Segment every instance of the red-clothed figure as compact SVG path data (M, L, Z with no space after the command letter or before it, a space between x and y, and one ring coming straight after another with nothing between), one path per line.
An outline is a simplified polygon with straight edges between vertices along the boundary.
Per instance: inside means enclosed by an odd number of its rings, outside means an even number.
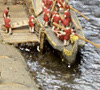
M53 17L53 22L54 22L58 24L61 22L61 18L58 13ZM53 31L55 27L56 26L53 26ZM59 28L58 27L58 29L59 29Z
M67 34L63 31L59 31L57 34L57 36L60 40L64 40L65 34Z
M64 39L64 46L69 45L69 41L71 33L71 29L69 28L65 30L65 34L66 32Z
M62 19L62 24L65 28L66 27L70 25L70 20L68 19Z
M63 5L65 6L65 1L64 0L57 0L57 4L60 9L60 10L63 10ZM61 1L63 2L61 3ZM62 5L62 4L64 4Z
M49 9L52 5L53 1L51 0L43 0L43 8L44 6Z
M34 24L35 18L32 14L32 16L30 16L29 20L30 32L34 32L35 26L35 22Z
M70 9L70 6L69 5L64 7L66 7L66 9Z
M64 15L65 19L70 18L71 18L71 14L69 9L67 9L64 13Z
M12 34L11 25L10 26L11 23L10 16L6 16L8 17L4 19L5 25L5 26L7 29L7 31L5 31L10 33L8 34Z
M70 9L70 6L67 2L65 6L66 9Z
M64 38L64 39L68 41L70 37L71 31L70 27L69 29L65 30L66 34Z
M46 11L45 9L44 16L44 22L45 26L48 26L48 24L50 17L50 13L51 13L49 9L47 9Z
M11 22L10 18L6 18L4 19L5 23L5 27L8 29L11 28L10 22Z
M70 26L71 18L71 14L69 9L68 9L64 12L64 16Z
M61 16L60 18L59 14L57 14L53 17L53 21L57 23L58 25L61 21Z
M59 36L59 38L60 40L64 40L65 34L64 36L63 34Z
M6 18L8 15L9 11L9 7L7 7L4 11L3 17Z

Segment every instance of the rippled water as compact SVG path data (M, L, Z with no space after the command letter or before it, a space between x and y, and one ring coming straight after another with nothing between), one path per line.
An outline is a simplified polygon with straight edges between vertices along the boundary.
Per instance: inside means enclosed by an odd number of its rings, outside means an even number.
M78 60L80 60L80 62L75 62L78 64L74 64L71 68L67 68L69 67L59 59L59 57L53 49L47 45L46 51L44 54L44 55L39 54L37 47L26 47L28 46L19 47L23 54L31 70L36 78L36 82L40 85L43 90L100 90L100 49L97 48L88 43L86 43L85 47L81 50L80 51L78 55ZM79 15L78 15L84 30L86 38L98 44L100 44L100 0L71 0L71 4L77 9L87 16L92 20L88 21L84 19L84 18Z

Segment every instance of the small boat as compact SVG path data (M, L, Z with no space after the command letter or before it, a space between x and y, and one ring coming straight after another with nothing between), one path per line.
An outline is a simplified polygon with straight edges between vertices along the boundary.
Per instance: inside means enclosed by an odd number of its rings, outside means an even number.
M59 51L60 51L60 55L64 57L64 61L67 63L74 63L76 59L77 54L80 49L84 47L85 43L85 41L81 39L79 39L75 42L73 43L75 44L71 44L68 46L64 47L64 41L59 40L58 38L52 30L51 32L52 28L50 27L48 28L46 28L46 33L47 39L51 46L55 49ZM77 23L77 26L78 24L81 28L81 25L75 13L76 12L71 11L71 17L73 17ZM82 29L82 28L79 30L76 29L76 33L83 37L84 37L84 33Z
M70 44L69 46L64 47L64 41L59 40L55 34L52 30L52 27L49 26L48 28L45 28L46 36L48 41L53 48L59 52L60 56L63 56L64 57L64 61L68 63L72 63L75 62L78 51L82 48L83 48L84 44L85 46L85 41L81 39L78 39L74 44ZM82 29L82 27L78 18L75 12L71 10L70 9L71 14L71 18L73 18L74 19L76 23L80 28L79 31L76 27L76 33L83 37L84 37L84 33ZM35 4L34 3L34 7L36 11L39 10L41 11L42 9L42 6L43 5L39 4L43 2L40 0L38 1L39 0L34 1L36 0L33 0ZM41 23L43 23L43 14L41 14L38 18ZM41 6L41 10L39 8L38 10L38 6L40 8Z

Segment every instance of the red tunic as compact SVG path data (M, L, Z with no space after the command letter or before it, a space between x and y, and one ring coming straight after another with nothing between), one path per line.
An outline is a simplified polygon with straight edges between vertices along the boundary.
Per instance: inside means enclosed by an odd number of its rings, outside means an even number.
M69 19L63 19L62 22L63 26L66 26L64 27L69 26L70 22Z
M61 17L59 15L55 15L53 18L53 21L57 23L58 25L61 20Z
M7 10L9 9L5 9L4 12L3 16L5 19L4 14L5 14L7 18L7 16L9 11Z
M29 25L32 27L36 26L35 25L33 21L34 21L35 17L32 17L32 15L29 19Z
M71 22L71 18L66 18L66 20L70 23Z
M53 2L52 0L44 0L43 2L45 7L46 6L48 8L50 8Z
M65 7L66 9L70 9L70 5L65 5Z
M5 27L9 29L10 28L11 28L10 22L12 21L8 18L5 18L4 21L5 23Z
M50 11L48 10L44 12L44 20L45 22L49 22L49 19Z
M65 10L64 16L65 14L65 18L71 18L71 14L69 10L66 12Z
M64 40L65 35L60 35L59 38L60 40Z
M69 30L65 30L66 34L64 38L65 40L69 40L71 32L71 29L67 29Z

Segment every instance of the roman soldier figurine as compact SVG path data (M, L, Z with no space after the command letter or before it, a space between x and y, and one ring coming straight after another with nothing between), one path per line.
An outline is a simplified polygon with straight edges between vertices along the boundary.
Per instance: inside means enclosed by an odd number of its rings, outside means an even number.
M47 28L48 24L48 23L50 19L50 13L51 13L49 9L46 9L44 12L44 24Z
M43 0L42 6L44 7L44 6L49 9L50 9L53 3L53 1L51 0Z
M70 6L67 2L65 6L66 9L70 9Z
M6 19L5 17L4 20L6 29L7 28L6 32L10 34L11 36L12 32L11 25L10 26L11 22L9 14Z
M68 10L65 10L64 15L65 19L70 18L71 18L71 16L70 9L66 9Z
M8 7L4 10L3 17L6 18L7 18L9 11L9 7Z
M35 19L34 15L31 15L29 19L29 25L30 27L29 28L30 32L34 32L35 28Z
M53 22L57 23L58 25L61 21L61 18L58 13L53 17ZM57 27L53 26L53 30ZM59 28L58 27L58 29L59 29Z
M62 19L61 21L63 26L66 28L67 27L71 24L70 23L69 19Z
M68 10L65 10L64 15L65 19L68 21L69 25L71 21L71 16L70 9L66 9Z
M69 45L69 41L71 33L71 28L69 27L67 27L65 31L66 35L65 33L64 40L64 46L68 46Z

